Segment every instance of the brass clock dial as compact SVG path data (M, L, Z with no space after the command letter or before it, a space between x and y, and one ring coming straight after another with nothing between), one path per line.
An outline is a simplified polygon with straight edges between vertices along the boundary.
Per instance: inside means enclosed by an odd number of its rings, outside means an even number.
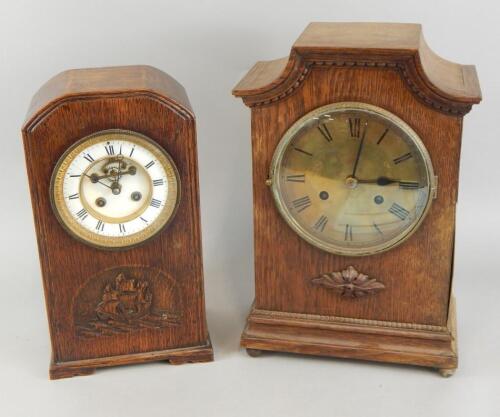
M432 165L428 154L418 135L404 122L394 115L380 108L362 103L343 102L325 106L310 112L299 120L286 132L275 152L270 172L272 189L277 207L288 224L305 240L323 250L336 254L355 256L368 255L387 250L403 242L419 226L430 206L436 187Z
M73 236L91 245L104 248L122 248L136 245L150 238L160 231L174 215L179 199L179 179L176 167L169 155L153 141L136 132L117 130L105 130L84 138L71 147L59 160L53 172L51 184L51 199L54 210L60 222Z

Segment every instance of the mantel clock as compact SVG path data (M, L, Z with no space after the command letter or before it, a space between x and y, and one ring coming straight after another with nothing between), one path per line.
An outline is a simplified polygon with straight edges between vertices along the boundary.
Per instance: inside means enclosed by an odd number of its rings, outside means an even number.
M168 75L152 67L132 66L65 71L47 82L33 98L23 130L26 160L29 177L53 352L50 374L52 379L92 373L98 367L157 360L167 360L173 363L210 361L213 357L205 319L197 170L195 119L184 88Z
M463 117L481 98L475 67L452 63L439 57L427 47L418 24L338 23L311 23L293 46L289 57L269 62L258 62L232 91L251 108L254 194L255 276L256 296L242 338L242 344L252 356L267 350L413 364L438 368L443 375L451 375L457 366L455 307L451 292L459 160Z

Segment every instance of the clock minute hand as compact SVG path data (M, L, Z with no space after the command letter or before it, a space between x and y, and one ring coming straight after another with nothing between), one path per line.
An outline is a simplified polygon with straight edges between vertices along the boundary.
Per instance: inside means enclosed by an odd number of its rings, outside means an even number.
M365 126L361 140L358 149L354 166L352 174L352 177L355 178L355 176L357 169L360 157L364 144L365 137L366 135L367 127L365 124Z

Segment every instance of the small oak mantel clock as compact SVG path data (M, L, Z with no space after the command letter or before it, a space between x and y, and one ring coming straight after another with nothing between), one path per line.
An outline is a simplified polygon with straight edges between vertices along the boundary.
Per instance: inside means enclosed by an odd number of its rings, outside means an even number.
M167 74L147 65L65 71L47 82L33 98L23 130L25 151L53 351L49 375L53 379L93 373L94 368L164 359L174 363L211 361L213 354L206 324L204 298L197 168L195 118L184 88Z
M251 108L254 188L255 300L242 336L242 344L252 356L268 350L411 364L438 368L443 375L451 375L457 366L455 307L451 292L459 160L463 116L482 99L475 68L452 63L439 57L427 47L418 24L342 23L311 23L293 46L289 57L269 62L258 62L232 91Z

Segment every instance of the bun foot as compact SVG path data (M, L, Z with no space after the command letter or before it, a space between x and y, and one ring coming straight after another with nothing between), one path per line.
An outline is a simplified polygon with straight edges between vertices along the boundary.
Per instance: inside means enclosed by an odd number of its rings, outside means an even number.
M455 374L456 368L447 368L449 369L444 368L438 370L441 376L446 378L450 377Z
M246 351L249 356L253 357L257 357L261 356L263 352L262 350L247 348Z

